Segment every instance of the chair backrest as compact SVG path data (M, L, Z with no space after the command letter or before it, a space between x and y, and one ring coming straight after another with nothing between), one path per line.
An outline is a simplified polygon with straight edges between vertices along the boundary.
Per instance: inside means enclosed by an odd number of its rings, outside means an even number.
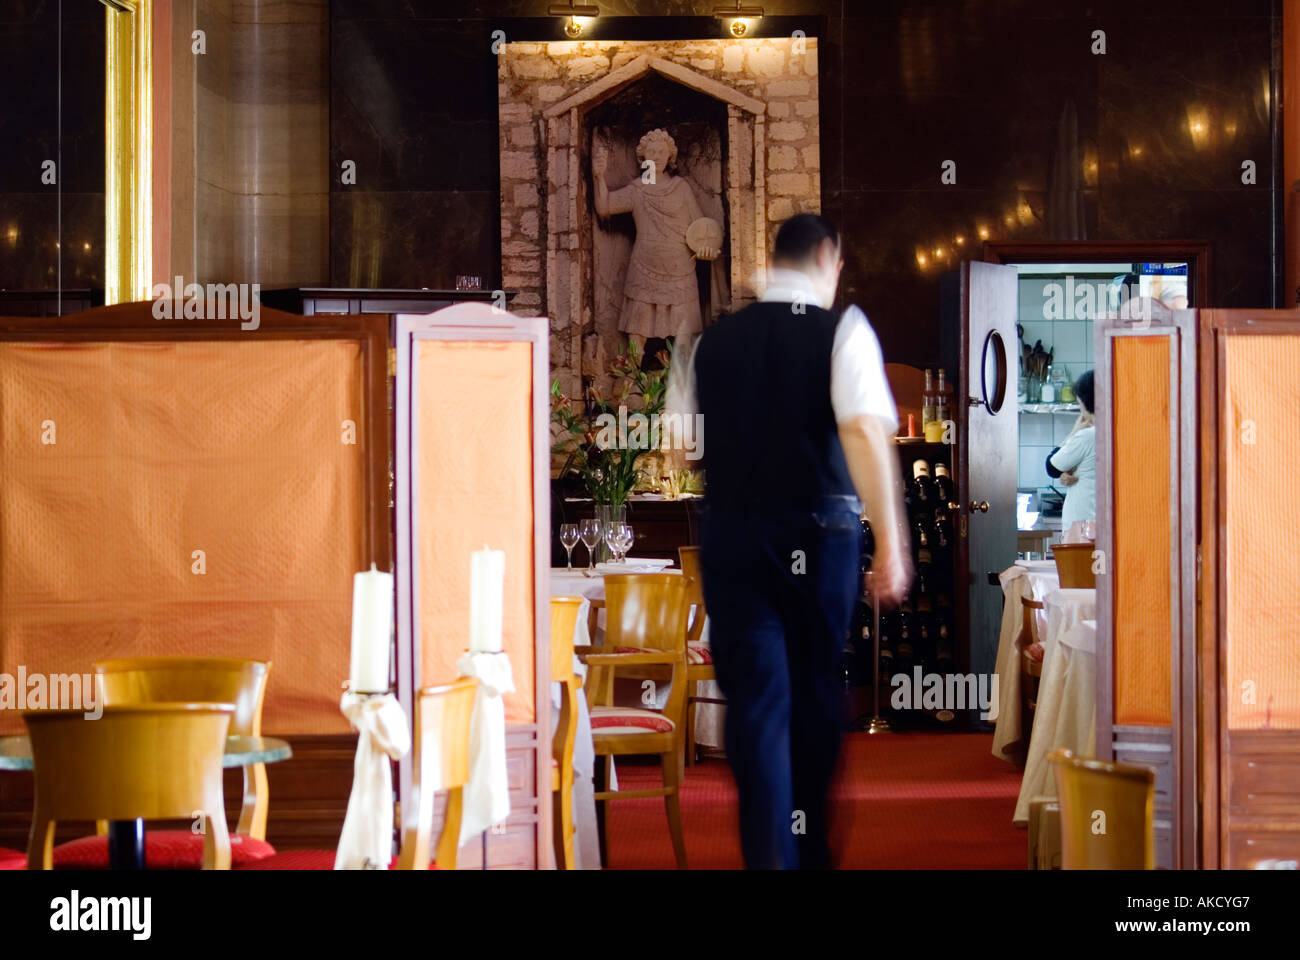
M235 705L227 703L155 703L105 707L100 719L88 719L82 710L29 711L22 715L29 730L34 762L35 810L45 820L189 819L198 811L221 811L223 802L222 759Z
M606 596L606 647L638 647L657 650L675 650L685 656L688 581L685 574L611 574L604 577Z
M416 704L416 722L413 743L417 765L416 775L424 789L439 791L463 787L469 777L469 737L470 723L478 680L471 677L463 677L450 684L425 687L419 691Z
M1093 554L1095 550L1095 542L1086 542L1071 544L1056 544L1052 547L1061 589L1081 588L1092 589L1096 587L1096 580L1093 571Z
M679 561L683 577L687 578L687 605L694 607L694 614L691 618L688 630L688 642L697 642L701 639L706 613L702 581L702 572L699 546L683 546L678 548Z
M580 610L584 601L582 597L551 597L550 606L551 659L551 680L557 682L573 682L573 661L574 645L573 638Z
M461 677L453 683L422 688L416 697L413 748L414 764L412 796L416 807L410 814L404 812L403 839L399 861L400 869L426 869L433 855L431 839L434 793L444 790L449 791L442 831L437 850L437 865L444 869L455 869L462 815L462 789L469 779L470 753L469 735L474 703L479 681L472 677Z
M261 732L261 715L271 664L267 661L228 657L159 656L108 659L94 663L100 693L106 706L175 702L213 702L234 704L234 714L230 722L230 736L259 736Z
M1056 750L1047 757L1054 765L1061 820L1061 865L1063 869L1154 869L1154 815L1155 775L1149 768L1074 757L1069 750Z

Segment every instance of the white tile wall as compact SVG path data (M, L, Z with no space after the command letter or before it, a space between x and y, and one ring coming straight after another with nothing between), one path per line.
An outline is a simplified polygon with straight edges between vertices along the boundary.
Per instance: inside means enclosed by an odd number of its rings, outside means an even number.
M1052 445L1022 445L1020 449L1018 486L1022 488L1033 489L1048 485L1050 479L1045 472L1045 461L1052 449Z

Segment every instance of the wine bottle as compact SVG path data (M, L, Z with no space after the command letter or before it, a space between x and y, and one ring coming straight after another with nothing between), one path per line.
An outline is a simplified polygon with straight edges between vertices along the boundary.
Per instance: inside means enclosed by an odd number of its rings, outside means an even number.
M946 513L948 503L953 501L955 493L947 465L941 462L936 462L933 469L934 475L933 483L936 499Z
M911 485L911 501L914 511L929 511L934 500L930 476L930 467L928 462L918 458L913 464L913 479Z
M932 373L931 369L925 369L925 383L923 395L922 426L923 435L925 426L937 419L937 404L934 389Z
M945 423L951 419L951 400L949 394L949 389L945 382L945 371L941 368L938 373L938 382L936 390L936 420L941 423Z
M936 640L934 666L936 673L945 678L944 685L946 690L948 686L946 679L953 671L953 658L951 641L946 622L939 621L938 636ZM940 709L934 713L935 719L942 723L952 723L957 715L950 709Z

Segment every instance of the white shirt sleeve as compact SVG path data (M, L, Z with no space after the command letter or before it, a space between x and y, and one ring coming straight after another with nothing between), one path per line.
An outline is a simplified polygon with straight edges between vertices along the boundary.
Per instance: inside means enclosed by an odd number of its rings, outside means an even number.
M865 315L855 304L845 311L837 327L831 357L831 400L837 423L868 414L878 417L886 427L890 437L896 434L899 422L896 408L885 373L882 354L878 340Z
M1070 436L1060 448L1049 459L1055 468L1064 472L1075 469L1084 461L1089 454L1095 452L1094 433L1086 429L1081 429Z

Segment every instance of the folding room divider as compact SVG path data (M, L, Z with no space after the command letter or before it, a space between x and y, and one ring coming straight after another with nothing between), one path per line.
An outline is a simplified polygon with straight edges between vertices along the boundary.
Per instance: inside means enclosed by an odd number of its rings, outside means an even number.
M546 318L519 318L483 304L466 303L423 316L399 315L396 320L397 379L396 383L397 623L399 696L411 716L416 689L456 678L458 660L468 647L471 553L487 547L504 552L503 650L510 660L515 691L505 696L511 813L509 821L466 845L459 857L461 867L530 868L551 866L551 719L549 649L549 446L548 335ZM411 799L411 762L401 764L402 821L416 814Z

